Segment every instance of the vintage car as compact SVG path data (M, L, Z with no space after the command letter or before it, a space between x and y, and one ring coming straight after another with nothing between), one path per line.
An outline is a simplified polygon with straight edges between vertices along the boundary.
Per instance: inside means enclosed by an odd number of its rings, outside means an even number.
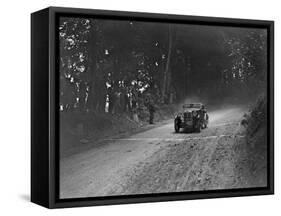
M200 103L193 103L189 104L184 104L183 107L183 112L179 113L175 116L174 123L175 132L177 133L181 131L180 130L182 127L185 131L200 132L201 132L201 129L207 128L209 117L207 113L207 111L204 105Z

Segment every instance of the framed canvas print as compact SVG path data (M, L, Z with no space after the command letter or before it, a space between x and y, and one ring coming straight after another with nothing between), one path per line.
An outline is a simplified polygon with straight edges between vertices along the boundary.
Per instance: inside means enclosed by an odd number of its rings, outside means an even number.
M31 194L32 202L51 208L194 199L273 194L274 190L273 117L273 97L274 21L218 18L95 10L51 7L31 14L31 46L32 58L31 73L32 93Z

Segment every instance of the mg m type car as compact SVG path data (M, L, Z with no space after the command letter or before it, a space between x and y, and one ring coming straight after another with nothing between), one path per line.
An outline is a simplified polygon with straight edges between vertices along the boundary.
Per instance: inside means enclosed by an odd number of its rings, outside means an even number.
M207 128L208 124L209 118L207 111L204 105L200 103L190 103L192 104L187 104L183 105L183 112L179 113L175 116L174 123L175 132L177 133L181 131L180 130L182 127L185 131L200 132L201 132L201 129Z

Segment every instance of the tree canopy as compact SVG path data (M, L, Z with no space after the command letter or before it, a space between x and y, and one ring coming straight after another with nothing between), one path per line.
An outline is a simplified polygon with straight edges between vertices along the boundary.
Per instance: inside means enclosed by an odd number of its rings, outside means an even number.
M60 110L64 112L72 110L79 110L85 112L105 112L118 113L133 110L136 105L140 106L148 98L158 104L166 104L178 102L191 95L195 95L199 97L226 97L236 93L241 94L242 89L247 94L251 94L264 86L266 82L266 67L267 63L266 48L267 35L265 29L243 28L164 23L84 18L67 18L60 18L59 28L60 48Z

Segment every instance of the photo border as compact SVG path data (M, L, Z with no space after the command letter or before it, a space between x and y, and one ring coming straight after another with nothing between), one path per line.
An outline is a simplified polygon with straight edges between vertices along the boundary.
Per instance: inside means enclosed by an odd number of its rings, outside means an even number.
M49 179L50 183L49 192L49 208L55 208L102 205L139 203L198 199L245 196L274 194L274 100L274 21L222 18L163 14L145 13L84 9L51 7L49 9L49 58L50 62L49 79L49 126L50 144L49 148L50 152L49 158L50 174ZM200 191L161 193L150 194L128 195L98 197L76 198L71 198L63 199L59 198L59 164L59 140L59 117L60 113L59 108L59 58L59 17L69 17L92 18L138 21L147 21L173 23L220 26L258 28L267 29L267 66L268 70L267 77L267 101L268 105L267 126L268 130L267 145L267 183L267 187L232 189L210 190Z

